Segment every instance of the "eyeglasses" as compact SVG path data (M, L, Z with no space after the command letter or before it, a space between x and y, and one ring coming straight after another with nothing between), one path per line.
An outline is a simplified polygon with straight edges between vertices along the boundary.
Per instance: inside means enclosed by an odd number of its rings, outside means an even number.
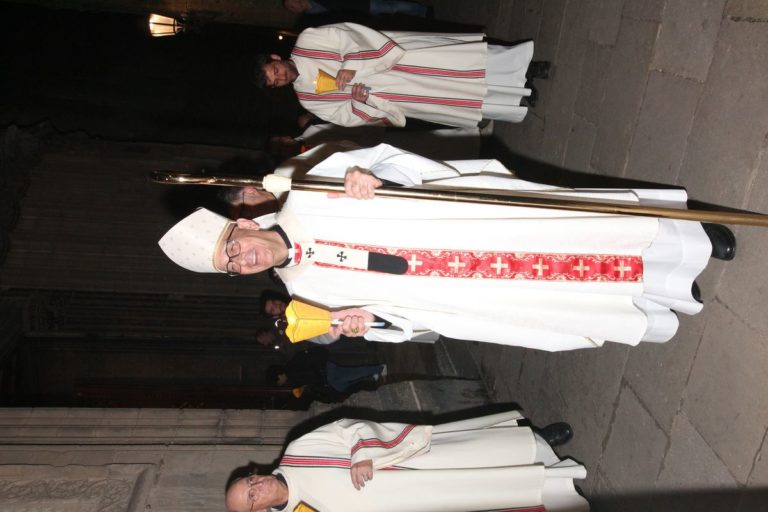
M246 478L246 482L248 486L248 498L251 503L251 508L250 506L249 512L253 512L256 503L256 499L253 494L253 486L256 482L256 475L252 475Z
M232 240L231 238L237 225L233 223L232 229L227 238L225 245L225 249L228 260L226 267L226 274L231 277L240 275L241 271L241 265L231 260L233 258L239 256L241 249L239 242L236 240Z
M249 476L246 481L246 482L248 486L248 497L251 502L251 506L248 512L252 512L255 505L255 500L252 494L252 487L254 483L254 478L253 476Z

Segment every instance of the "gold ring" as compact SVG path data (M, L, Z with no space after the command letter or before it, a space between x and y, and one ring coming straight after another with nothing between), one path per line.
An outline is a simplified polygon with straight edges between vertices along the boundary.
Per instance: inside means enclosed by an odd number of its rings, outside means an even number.
M359 331L360 330L356 327L352 329L352 332L355 334L357 334Z

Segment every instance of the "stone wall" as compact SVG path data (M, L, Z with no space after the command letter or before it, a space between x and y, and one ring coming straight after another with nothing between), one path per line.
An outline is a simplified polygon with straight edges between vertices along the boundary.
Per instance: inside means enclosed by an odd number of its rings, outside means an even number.
M306 413L286 411L139 409L0 408L0 501L3 512L55 511L60 512L136 512L140 511L187 512L223 510L223 488L234 469L251 464L268 465L279 456L285 437L291 428L306 419Z

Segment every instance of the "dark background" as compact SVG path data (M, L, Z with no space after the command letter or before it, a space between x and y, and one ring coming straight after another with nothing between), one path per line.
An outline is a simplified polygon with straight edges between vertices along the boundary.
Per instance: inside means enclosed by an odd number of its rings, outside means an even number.
M297 105L290 88L278 91L260 91L250 83L256 53L263 51L289 52L293 38L278 39L276 29L214 22L198 22L187 32L174 37L152 38L146 31L147 15L138 15L41 8L33 6L3 2L0 6L0 36L2 43L2 109L0 124L26 126L48 119L59 132L81 130L91 136L115 140L214 144L262 149L266 132L296 132L294 120Z
M55 2L64 9L0 1L0 162L2 166L2 237L0 241L0 405L206 407L285 407L285 394L263 387L264 367L281 360L279 353L254 345L253 331L271 322L257 315L259 291L276 285L262 277L240 280L189 274L169 263L155 244L166 229L197 206L197 196L184 201L185 192L146 182L147 172L156 169L198 170L215 168L231 159L259 161L269 133L295 133L296 102L291 91L259 91L250 83L255 53L262 51L288 52L292 39L278 40L276 28L220 22L240 2L217 2L222 12L195 14L190 32L173 37L151 38L145 30L148 12L97 12L99 7L122 8L118 2Z
M285 394L263 386L264 369L281 355L254 344L254 331L272 323L258 315L258 296L263 289L280 287L263 276L234 279L190 273L172 264L155 244L171 225L200 205L211 206L213 192L156 185L145 179L151 170L212 171L237 160L241 170L270 163L265 143L272 134L298 134L296 118L300 110L291 88L263 91L251 84L256 53L288 54L302 26L352 19L379 28L467 31L476 28L394 16L371 19L341 13L315 20L297 19L283 8L281 0L25 0L0 3L0 405L153 407L292 407ZM152 38L147 31L148 15L153 12L185 19L187 31L174 37ZM346 362L370 360L375 348L353 343Z

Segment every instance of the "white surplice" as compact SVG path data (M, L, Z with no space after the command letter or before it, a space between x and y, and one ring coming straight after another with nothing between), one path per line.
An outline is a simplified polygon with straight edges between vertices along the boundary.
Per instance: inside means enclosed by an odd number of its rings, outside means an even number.
M374 123L383 123L394 126L404 126L408 117L459 127L474 127L483 116L483 102L489 91L488 84L493 85L490 118L517 122L524 118L528 109L519 106L520 99L531 91L524 88L526 71L533 54L533 43L529 42L512 47L495 47L493 53L498 69L485 75L488 64L488 46L483 40L484 34L443 34L396 32L381 32L353 23L340 23L304 30L299 36L291 56L299 74L293 85L302 106L322 119L341 126L359 126ZM334 77L342 69L354 70L356 74L350 84L362 83L371 88L369 97L364 103L351 99L350 85L341 91L317 94L315 83L320 69Z
M692 299L690 290L694 278L705 268L712 248L699 223L558 210L377 197L372 200L330 199L323 193L291 192L277 219L292 241L300 243L321 240L395 248L642 256L644 271L642 282L455 278L391 274L326 267L305 263L276 270L293 296L331 308L362 307L393 324L387 329L371 329L364 338L374 341L401 342L430 330L452 338L516 345L552 351L601 346L607 340L634 345L642 341L664 342L673 336L679 324L673 309L692 315L702 307ZM429 181L431 185L465 188L479 187L514 190L528 190L633 202L641 200L684 208L685 192L680 190L606 190L576 191L549 187L512 178L499 162L491 160L438 163L383 144L374 148L335 154L314 168L311 175L341 177L349 166L356 165L371 169L379 177L407 185L417 185Z
M542 504L548 512L583 512L589 509L588 504L574 489L573 478L586 478L586 470L571 459L559 460L543 441L535 437L530 428L516 425L522 416L515 411L434 426L422 426L394 423L377 423L359 420L341 420L322 427L289 444L276 472L284 477L288 486L289 501L283 511L350 512L475 512L504 509L540 510ZM355 490L350 479L350 465L368 459L373 460L374 476L361 490Z

